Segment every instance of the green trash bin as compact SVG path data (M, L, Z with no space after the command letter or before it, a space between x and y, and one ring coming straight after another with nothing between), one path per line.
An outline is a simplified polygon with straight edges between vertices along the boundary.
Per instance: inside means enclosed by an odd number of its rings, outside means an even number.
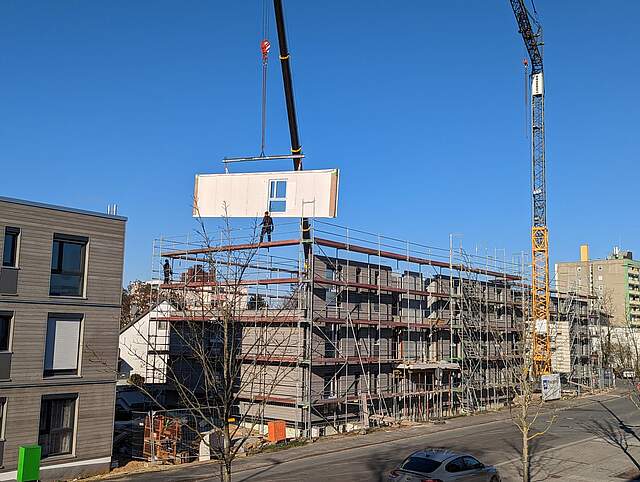
M19 447L17 474L17 482L30 482L39 480L40 463L41 455L41 447L38 445L27 445Z

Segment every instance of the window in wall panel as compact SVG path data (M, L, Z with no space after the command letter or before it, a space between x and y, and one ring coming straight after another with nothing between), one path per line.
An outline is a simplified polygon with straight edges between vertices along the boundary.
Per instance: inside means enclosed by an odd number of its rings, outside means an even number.
M43 458L51 456L69 454L73 452L73 443L75 424L75 414L76 410L77 394L64 394L66 395L48 396L42 396L41 405L38 443L41 447Z
M286 212L286 198L287 180L270 180L269 195L269 206L268 210L271 212Z
M78 375L78 368L82 314L49 314L47 325L44 374L45 376L68 375Z
M52 255L50 287L50 295L55 296L83 296L84 292L84 280L86 249L88 238L55 234L53 242Z

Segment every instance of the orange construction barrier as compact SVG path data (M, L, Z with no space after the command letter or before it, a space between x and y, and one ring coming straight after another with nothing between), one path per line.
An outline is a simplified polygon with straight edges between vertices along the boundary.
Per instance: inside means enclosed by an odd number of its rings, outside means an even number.
M281 420L273 421L268 422L268 440L271 442L278 442L286 440L286 422Z

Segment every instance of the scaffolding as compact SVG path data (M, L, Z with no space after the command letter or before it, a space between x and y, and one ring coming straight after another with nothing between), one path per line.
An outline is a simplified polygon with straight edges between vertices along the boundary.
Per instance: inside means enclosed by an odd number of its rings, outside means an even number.
M605 376L607 369L603 364L603 355L602 351L604 344L603 337L609 325L609 320L605 315L602 296L590 289L586 292L579 286L577 279L568 286L558 286L557 290L552 292L551 305L553 336L553 362L554 371L561 374L564 383L579 393L604 388L611 385Z
M161 280L157 294L162 299L179 299L170 313L153 317L154 323L168 323L175 332L183 321L194 316L185 306L191 303L216 305L232 284L241 294L234 303L240 343L240 373L238 413L264 430L270 420L286 420L290 436L316 436L402 420L426 421L462 413L471 413L507 405L514 396L518 371L523 357L523 333L527 326L530 285L523 255L513 259L466 251L461 247L444 249L370 233L315 219L310 224L310 236L303 237L298 222L278 224L275 239L259 244L255 229L226 228L216 239L161 238L154 243L153 275ZM172 261L172 279L163 279L163 260ZM161 364L178 365L171 346ZM211 313L199 320L206 325L215 314Z

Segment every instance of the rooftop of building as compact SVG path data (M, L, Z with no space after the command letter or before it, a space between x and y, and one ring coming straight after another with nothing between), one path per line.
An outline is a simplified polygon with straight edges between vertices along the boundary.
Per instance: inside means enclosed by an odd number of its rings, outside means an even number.
M586 244L580 246L580 259L569 261L562 261L557 263L558 266L572 266L587 263L607 263L611 262L615 263L622 262L632 262L633 264L640 265L640 260L633 259L633 252L631 251L622 249L618 246L614 246L606 258L591 258L589 254L589 248Z
M127 218L122 216L74 208L32 201L0 196L0 203L6 203L15 204L37 208L77 214L103 218L116 220L126 222Z

